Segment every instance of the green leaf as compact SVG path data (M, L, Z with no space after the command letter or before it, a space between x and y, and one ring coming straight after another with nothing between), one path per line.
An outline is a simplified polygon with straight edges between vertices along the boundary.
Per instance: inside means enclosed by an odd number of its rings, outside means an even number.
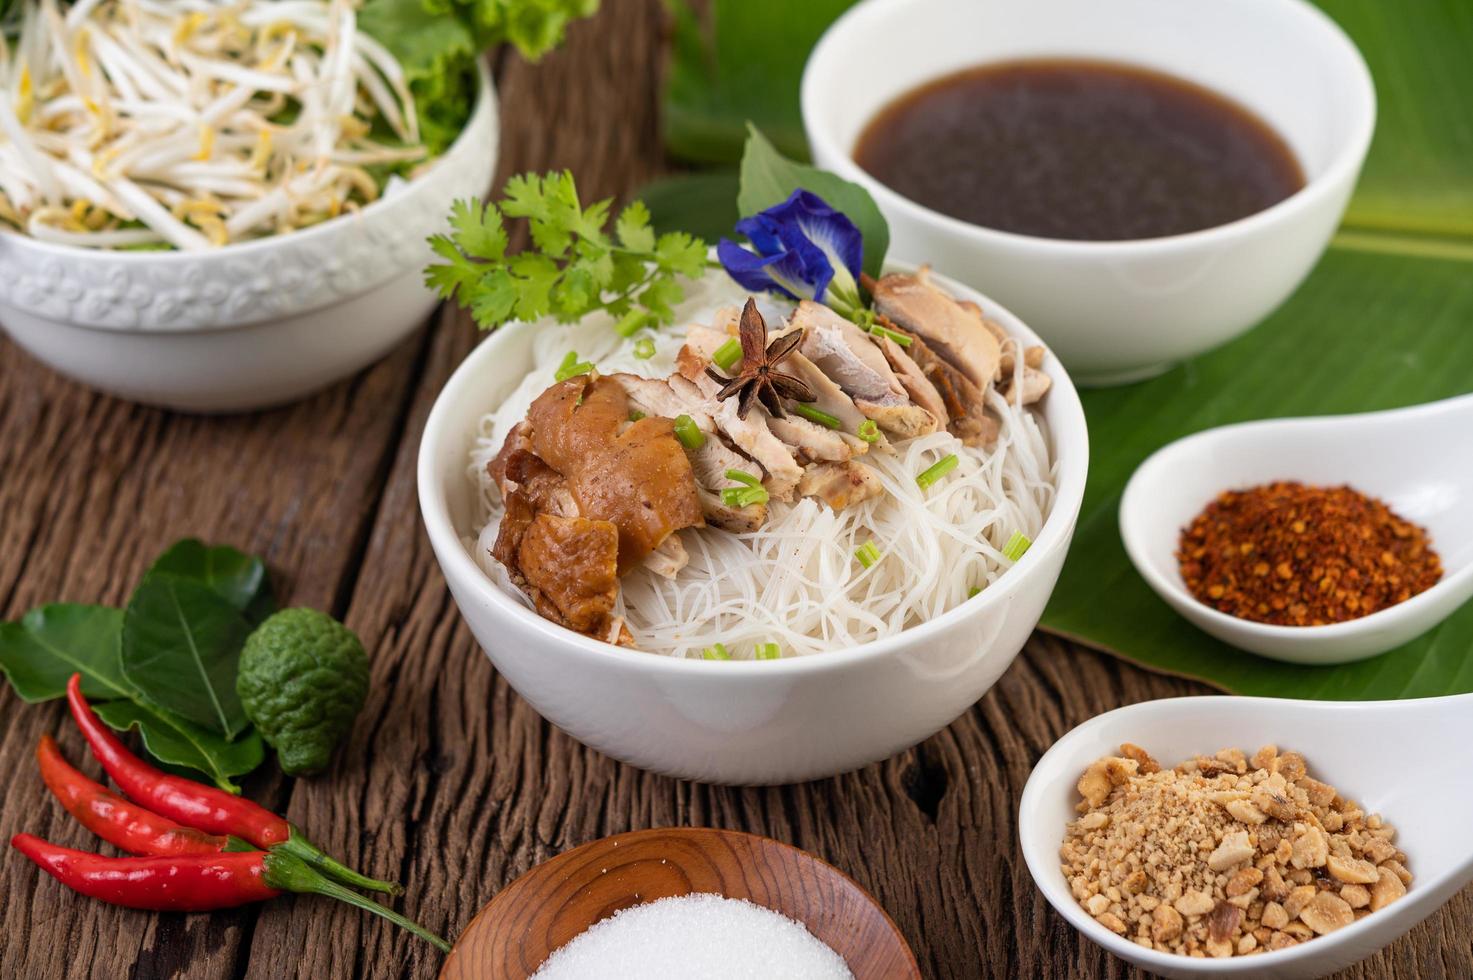
M668 321L673 318L673 308L684 299L684 288L673 279L658 279L639 294L638 301L663 321Z
M98 606L56 604L31 610L18 622L0 623L0 665L20 698L32 703L64 697L67 682L73 673L82 674L82 689L103 721L120 732L137 726L142 733L146 750L160 762L188 767L206 774L229 791L239 792L228 778L254 770L265 758L260 738L252 731L231 743L219 735L204 730L155 705L142 703L140 694L122 672L120 653L124 611Z
M264 762L264 747L260 735L253 730L232 742L163 710L126 700L119 700L93 706L99 717L110 726L120 731L137 728L147 751L156 759L166 764L185 767L207 774L220 788L238 794L241 789L229 778L251 772Z
M738 209L742 215L750 215L782 202L800 187L817 194L829 205L847 216L862 233L864 244L864 270L874 277L880 274L889 243L888 225L875 202L866 190L831 173L784 158L755 126L751 126L741 164Z
M650 227L650 212L644 201L634 200L621 211L616 223L616 233L621 247L636 251L649 251L654 247L655 241L654 233Z
M516 314L521 320L533 320L545 315L551 308L551 294L561 275L561 271L555 262L546 256L523 252L512 258L510 265L511 274L518 283L519 293Z
M1257 418L1360 412L1408 405L1473 392L1473 246L1430 253L1419 247L1397 251L1395 240L1375 240L1371 251L1362 236L1341 236L1306 283L1281 310L1244 337L1150 381L1130 386L1082 392L1093 448L1085 500L1068 560L1041 627L1107 649L1143 666L1201 679L1235 693L1294 698L1373 699L1432 696L1473 691L1473 603L1464 606L1431 632L1392 652L1360 663L1321 668L1288 665L1235 650L1197 630L1157 598L1128 562L1119 535L1117 515L1121 493L1133 469L1163 444L1205 428Z
M610 232L611 198L581 206L572 174L565 172L515 175L505 183L500 204L485 206L483 211L529 222L532 246L512 256L505 255L506 233L498 222L494 235L481 236L466 214L477 206L457 206L451 221L463 229L452 243L440 235L429 240L435 253L450 261L426 268L425 282L469 309L479 326L491 330L514 318L529 321L551 314L561 322L572 322L592 312L603 311L617 319L630 311L637 298L650 297L645 309L664 323L674 314L668 298L683 293L675 277L699 277L706 269L707 244L682 232L667 232L657 237L650 226L648 208L636 200L623 209Z
M468 119L476 96L475 65L480 50L466 22L446 10L431 15L423 0L367 0L358 13L357 26L389 49L401 66L415 102L423 141L432 154L440 154L452 144Z
M274 611L275 605L264 564L259 558L245 554L229 546L207 546L194 539L184 539L176 543L156 560L145 575L145 581L155 575L168 575L193 580L209 588L236 609L252 624L258 624Z
M705 242L695 238L684 232L677 231L663 234L659 237L655 252L655 260L661 268L691 279L701 276L705 271L708 251Z
M799 108L799 81L809 51L829 24L855 0L712 0L706 22L693 13L688 0L669 0L675 17L674 48L665 91L665 128L667 149L675 156L699 163L731 163L741 156L748 120L757 123L789 157L808 159Z
M456 200L452 205L450 222L454 231L454 242L464 251L487 260L499 260L504 256L508 242L506 233L499 210L476 200Z
M738 173L734 170L724 170L711 173L687 174L657 179L639 190L638 197L646 203L650 211L652 228L658 233L681 230L710 242L732 235L734 226L741 216L736 204L739 187Z
M239 611L212 588L195 580L152 571L135 591L124 616L122 647L122 672L147 700L197 725L232 740L250 726L235 689L239 654L251 627Z
M1473 128L1467 108L1468 93L1473 91L1473 5L1463 0L1424 0L1411 16L1382 0L1319 0L1319 5L1351 35L1367 61L1377 88L1378 107L1375 138L1345 223L1349 229L1473 237Z
M82 674L82 690L90 699L132 698L137 692L121 671L120 650L123 612L108 607L70 604L54 604L31 610L17 622L0 623L0 666L19 697L32 704L65 696L67 682L74 673Z

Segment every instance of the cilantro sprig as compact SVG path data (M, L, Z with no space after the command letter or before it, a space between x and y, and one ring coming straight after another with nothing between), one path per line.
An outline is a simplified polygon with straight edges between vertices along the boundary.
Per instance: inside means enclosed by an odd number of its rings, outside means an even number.
M490 331L511 320L532 320L551 315L561 322L570 322L601 310L618 319L643 311L650 327L673 322L675 306L685 297L681 279L701 276L707 267L707 243L681 231L655 235L646 206L637 200L624 207L608 230L612 201L607 199L582 207L571 172L517 175L506 182L500 202L458 201L452 206L450 235L434 235L429 244L444 261L426 268L426 283L443 297L466 306L479 326ZM532 244L515 254L509 254L508 219L526 219Z

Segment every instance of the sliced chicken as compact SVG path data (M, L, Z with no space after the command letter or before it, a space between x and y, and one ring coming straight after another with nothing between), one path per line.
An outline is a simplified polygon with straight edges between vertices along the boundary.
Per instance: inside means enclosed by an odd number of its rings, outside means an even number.
M882 483L869 467L854 461L849 462L816 464L807 468L799 485L800 494L821 499L836 511L882 493Z
M794 450L799 459L837 461L848 460L857 451L840 432L829 429L795 413L782 420L761 412L771 432ZM687 343L680 353L685 365L681 372L688 377L695 377L699 383L711 380L703 374L716 350L732 338L719 330L694 324L687 330ZM795 354L783 359L783 371L797 375L792 362ZM864 445L856 436L853 442ZM701 373L694 374L697 364Z
M799 351L854 399L879 404L895 404L907 401L904 389L878 349L858 327L826 306L805 300L799 304L790 321L790 328L806 331Z
M667 538L645 558L644 565L656 574L668 579L674 579L689 561L689 556L682 542L677 534L672 534Z
M680 396L669 385L666 379L648 378L626 373L617 373L605 376L623 388L631 406L646 415L673 419L682 414L688 415L705 431L711 430L711 421L698 402L693 402Z
M757 463L766 473L764 484L773 498L791 501L802 472L789 448L770 431L763 416L756 409L745 421L737 417L735 401L717 402L714 397L718 386L698 370L696 382L683 374L672 376L668 384L677 395L705 406L716 427L730 443Z
M919 334L941 356L958 368L980 389L995 381L1001 356L999 341L974 304L959 302L931 282L929 268L924 266L913 275L890 274L868 284L878 312L912 333Z
M858 429L868 418L854 402L832 379L800 352L793 352L784 361L784 369L808 384L817 396L813 407L837 419L841 425L834 431L847 443L856 455L866 453L871 445L857 435ZM888 444L881 435L880 441L874 444L880 448L888 448Z
M719 492L713 492L702 488L699 492L707 523L733 533L743 533L757 530L765 523L767 514L767 504L753 504L738 508L726 504L722 499Z
M1011 377L1002 391L1005 398L1021 406L1033 404L1041 399L1051 387L1051 377L1037 368L1025 366L1020 384L1015 384ZM1013 392L1017 388L1017 395Z
M783 442L794 449L800 461L846 461L856 454L854 446L839 432L805 418L794 415L786 419L767 418L767 423L770 430Z
M896 373L902 385L915 403L933 415L940 427L949 427L950 417L942 398L936 387L901 345L888 337L880 337L879 342L880 349Z
M806 331L800 353L850 396L858 410L884 430L903 439L936 431L940 426L935 415L910 400L903 385L879 349L862 330L827 307L804 300L793 314L791 324Z
M969 378L949 362L936 354L925 340L892 322L888 328L910 338L911 342L904 352L920 370L943 401L949 420L947 429L969 446L986 446L994 442L1000 429L998 421L987 413L984 390L973 384Z

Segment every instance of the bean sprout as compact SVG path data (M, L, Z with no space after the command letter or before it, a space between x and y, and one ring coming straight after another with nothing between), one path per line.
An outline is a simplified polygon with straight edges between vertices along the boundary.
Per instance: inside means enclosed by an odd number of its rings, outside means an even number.
M79 0L63 12L56 0L25 3L17 34L0 37L0 225L9 224L43 241L96 248L157 247L196 250L291 231L375 201L388 177L425 159L416 110L401 67L383 46L358 30L354 0Z

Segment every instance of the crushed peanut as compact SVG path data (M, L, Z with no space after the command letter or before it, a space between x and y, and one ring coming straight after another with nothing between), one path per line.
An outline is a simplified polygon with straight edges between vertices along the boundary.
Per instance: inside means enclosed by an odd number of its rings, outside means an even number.
M1118 755L1093 762L1078 781L1080 817L1069 825L1061 851L1061 867L1076 900L1103 926L1141 946L1189 956L1226 957L1284 949L1340 929L1402 897L1411 881L1404 853L1394 845L1395 829L1310 775L1303 756L1267 745L1250 758L1236 748L1188 760L1166 771L1145 750L1127 742Z

